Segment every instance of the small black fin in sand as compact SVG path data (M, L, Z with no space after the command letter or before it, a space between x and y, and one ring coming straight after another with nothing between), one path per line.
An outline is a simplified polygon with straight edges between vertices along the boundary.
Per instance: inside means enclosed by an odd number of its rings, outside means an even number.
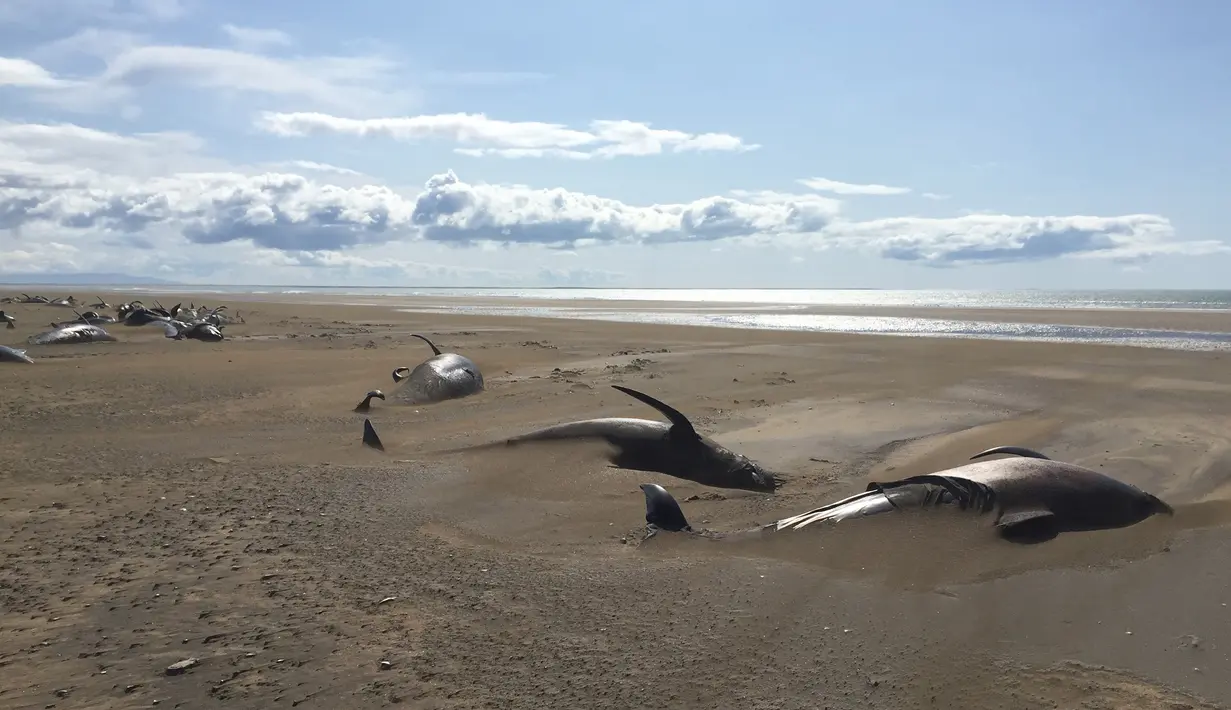
M646 507L646 524L668 531L687 531L691 529L677 501L661 486L657 484L641 484L640 488L645 495Z
M412 334L412 336L420 339L427 343L431 348L435 356L436 355L441 355L442 353L434 343L426 337L422 335L418 334Z
M988 456L1002 454L1046 460L1051 460L1047 456L1039 452L1027 448L1015 446L1001 446L988 449L969 458L973 460Z
M673 433L679 435L688 435L696 438L700 438L693 425L685 415L672 407L651 396L620 385L612 385L612 387L656 409L668 419L672 424Z
M397 383L410 376L411 369L407 367L398 367L393 370L392 375L393 381Z
M367 446L381 451L385 450L384 446L369 419L365 418L364 425L363 440L363 444Z

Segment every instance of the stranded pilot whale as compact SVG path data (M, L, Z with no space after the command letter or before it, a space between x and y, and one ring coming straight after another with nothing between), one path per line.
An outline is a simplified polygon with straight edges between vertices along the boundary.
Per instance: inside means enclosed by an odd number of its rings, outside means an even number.
M392 376L395 383L402 383L400 388L392 393L393 400L402 404L425 404L469 396L484 391L484 379L477 365L467 357L454 353L443 353L430 339L418 334L411 334L427 343L433 351L432 357L413 368L400 367L394 370Z
M26 340L31 345L69 344L95 342L112 342L118 340L100 326L83 323L75 323L32 336Z
M619 385L611 385L616 389L656 409L667 418L668 422L635 418L600 418L558 424L477 448L556 440L602 439L616 448L609 458L610 463L621 468L661 473L715 487L763 492L774 491L780 484L778 477L746 457L732 451L699 433L683 413L647 394Z
M999 454L1011 454L1022 458L980 461L936 472L888 482L871 482L862 493L734 535L758 535L797 531L820 521L832 522L900 510L951 507L977 515L987 515L1000 538L1019 545L1050 541L1062 533L1114 529L1135 525L1156 514L1174 515L1173 509L1164 501L1134 486L1083 466L1052 460L1038 452L1020 447L998 447L976 454L972 459ZM647 537L652 537L660 531L694 532L674 498L661 485L642 484L646 505ZM711 536L729 536L721 533L707 533Z

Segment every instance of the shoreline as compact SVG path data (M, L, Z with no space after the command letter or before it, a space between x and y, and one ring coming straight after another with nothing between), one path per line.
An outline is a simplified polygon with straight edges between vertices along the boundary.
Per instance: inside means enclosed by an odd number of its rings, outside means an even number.
M1231 350L1231 311L1215 310L1080 308L1016 308L870 305L860 306L781 305L752 302L713 302L417 296L354 296L323 294L244 293L218 294L208 302L260 303L330 308L367 307L402 313L441 316L449 314L490 318L539 318L564 321L619 322L649 326L719 328L727 330L791 332L876 337L886 336L1026 343L1086 344L1124 347L1217 352ZM193 302L204 294L152 290L140 293L148 299ZM132 293L107 293L108 301L134 297ZM13 303L9 308L15 313L25 305Z

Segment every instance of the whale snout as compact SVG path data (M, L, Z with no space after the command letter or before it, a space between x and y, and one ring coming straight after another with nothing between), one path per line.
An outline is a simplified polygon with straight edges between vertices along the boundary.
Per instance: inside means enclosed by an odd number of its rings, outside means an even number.
M781 484L781 480L773 473L765 470L749 460L735 471L736 483L749 490L771 492L777 489Z

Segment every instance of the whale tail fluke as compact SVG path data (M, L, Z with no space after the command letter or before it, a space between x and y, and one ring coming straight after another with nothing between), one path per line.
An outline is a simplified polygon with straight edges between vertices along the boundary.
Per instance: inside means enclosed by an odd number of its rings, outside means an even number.
M675 532L682 531L690 531L691 527L678 503L665 488L657 484L641 484L640 488L644 494L646 505L646 519L647 525L653 528Z
M381 390L372 390L367 393L362 401L355 407L353 411L358 412L368 412L371 408L371 401L374 397L383 400L387 399Z
M370 420L365 418L364 423L364 427L362 443L366 446L384 452L385 448L380 438L376 432Z

